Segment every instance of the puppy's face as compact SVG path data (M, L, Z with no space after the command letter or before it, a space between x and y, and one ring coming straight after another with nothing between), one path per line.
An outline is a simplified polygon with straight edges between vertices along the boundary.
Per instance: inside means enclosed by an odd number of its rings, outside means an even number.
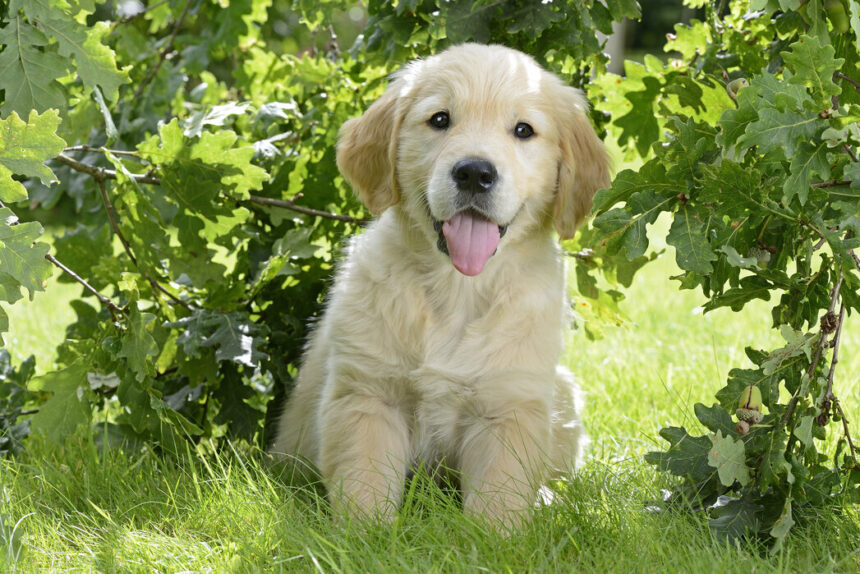
M579 91L566 86L525 55L501 46L461 45L423 61L412 63L398 74L383 97L374 104L363 117L349 122L343 127L338 152L338 165L373 212L378 212L399 201L414 225L465 275L478 275L492 256L553 220L561 236L569 237L589 209L593 192L608 184L606 155L585 116L586 105Z

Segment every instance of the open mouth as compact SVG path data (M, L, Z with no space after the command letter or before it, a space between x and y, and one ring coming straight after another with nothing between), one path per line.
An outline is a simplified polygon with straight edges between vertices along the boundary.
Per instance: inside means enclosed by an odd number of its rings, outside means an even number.
M473 210L465 210L456 214L450 219L444 222L434 220L434 228L438 235L437 246L440 251L450 256L452 262L456 269L467 276L474 276L480 273L491 256L496 252L500 239L505 235L508 225L499 225Z

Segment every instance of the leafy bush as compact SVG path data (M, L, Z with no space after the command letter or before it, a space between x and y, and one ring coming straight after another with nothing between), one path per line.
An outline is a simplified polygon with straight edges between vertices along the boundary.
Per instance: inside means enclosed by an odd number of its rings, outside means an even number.
M834 383L842 322L857 308L860 176L857 158L860 109L860 3L855 0L756 0L713 3L686 0L706 17L676 26L665 47L669 61L646 55L644 64L626 62L624 78L607 73L596 31L610 33L612 21L640 15L635 0L571 0L565 3L442 1L369 2L365 32L347 52L335 36L352 3L296 1L288 15L279 1L166 0L129 13L89 0L11 0L0 20L0 215L0 301L13 302L40 289L57 266L63 280L82 284L81 297L72 303L77 316L58 352L59 369L29 380L30 426L57 441L94 421L125 438L155 440L169 450L184 438L209 444L223 436L265 442L264 430L295 374L308 319L317 313L340 246L368 217L337 173L333 155L337 128L382 93L386 75L398 64L462 41L501 42L524 51L586 91L595 106L594 120L641 169L623 171L596 197L593 224L565 247L577 260L577 307L590 334L617 318L617 306L636 271L652 259L646 231L662 212L672 219L666 240L675 250L681 289L701 289L708 299L705 311L727 306L738 312L751 299L774 300L772 322L787 341L780 350L747 350L754 368L734 369L713 406L695 405L695 414L710 433L694 437L682 428L663 429L669 448L646 459L683 480L674 497L710 507L713 529L728 538L756 532L781 542L803 509L839 504L838 494L855 497L860 471ZM312 47L294 56L271 22L302 28ZM49 254L39 221L68 226ZM2 417L4 427L20 424L20 398ZM822 446L828 434L838 436L835 453ZM0 379L0 397L12 397L10 383ZM731 418L743 407L746 427ZM0 307L0 333L9 327Z
M243 438L263 444L266 413L274 414L295 373L308 319L316 314L343 239L356 232L368 216L338 175L333 153L339 125L364 110L382 91L393 66L464 40L504 40L530 52L580 82L605 62L593 29L610 32L612 19L639 15L634 1L534 8L531 2L371 3L366 36L360 36L350 52L340 50L335 29L353 2L296 2L292 14L266 0L230 2L228 6L206 0L170 0L122 14L122 6L62 0L11 1L0 23L0 87L3 91L0 139L0 262L0 300L11 302L41 289L55 266L63 270L60 280L82 284L81 298L71 302L77 315L58 351L59 370L34 378L29 387L47 399L29 423L58 442L84 424L108 421L111 434L156 441L169 449L181 439ZM285 54L269 19L309 30L311 49L298 55ZM68 226L49 255L46 243L34 242L43 233L40 221ZM0 309L0 332L8 329L6 314Z
M645 460L685 480L674 496L711 508L711 529L729 539L751 531L781 542L804 509L839 506L843 494L856 501L860 471L848 425L834 385L842 325L848 312L860 309L857 293L859 261L853 250L860 244L860 166L856 154L860 136L860 77L856 76L860 42L860 2L754 0L706 6L706 19L677 26L665 49L676 53L667 63L647 56L643 65L626 62L626 79L607 74L597 78L590 91L599 109L613 115L608 130L629 153L647 160L639 170L618 173L611 188L597 193L593 229L583 241L595 250L578 272L583 293L595 284L586 267L616 274L622 284L648 259L646 227L665 211L672 215L666 243L674 247L681 289L700 289L708 299L704 311L726 306L737 312L754 299L774 300L772 323L785 339L785 346L769 351L746 349L753 368L734 368L713 406L695 405L695 416L711 432L698 437L672 426L659 434L671 444L665 452L650 453ZM828 434L837 436L835 453L825 447Z

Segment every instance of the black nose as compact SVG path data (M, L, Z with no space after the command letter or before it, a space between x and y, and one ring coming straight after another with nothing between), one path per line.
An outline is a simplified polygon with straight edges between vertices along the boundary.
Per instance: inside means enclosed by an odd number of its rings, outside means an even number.
M455 164L452 171L452 176L459 191L476 194L490 191L497 179L497 172L493 164L488 161L480 159L471 158L462 160Z

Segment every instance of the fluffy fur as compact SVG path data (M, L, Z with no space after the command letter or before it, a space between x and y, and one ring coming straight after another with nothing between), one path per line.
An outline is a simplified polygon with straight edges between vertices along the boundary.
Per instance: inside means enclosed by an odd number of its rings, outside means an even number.
M459 472L465 511L512 525L534 502L538 487L554 469L567 470L579 463L587 439L579 421L580 393L569 373L557 366L562 350L562 335L568 319L562 259L553 236L553 227L563 239L571 236L590 208L593 192L608 185L608 156L586 117L587 105L580 91L564 84L522 53L504 47L465 44L405 67L394 76L385 94L360 117L347 122L341 130L337 153L338 167L377 219L364 233L352 239L329 296L327 311L312 334L296 384L280 421L272 453L305 457L319 466L335 509L343 513L389 517L396 511L408 469L416 463L443 464ZM476 209L495 225L506 226L497 248L478 275L469 277L458 271L440 245L440 225L465 208ZM472 158L489 161L498 173L491 190L477 199L459 190L451 172L459 161ZM442 130L427 123L440 110L448 114L451 124ZM516 138L516 124L526 122L535 130L532 138Z

